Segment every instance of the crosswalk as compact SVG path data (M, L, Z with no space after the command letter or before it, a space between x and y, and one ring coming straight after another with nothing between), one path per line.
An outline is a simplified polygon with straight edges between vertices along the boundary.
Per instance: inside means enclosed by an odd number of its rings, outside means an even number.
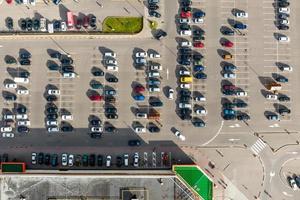
M252 152L256 155L257 155L267 146L265 142L259 138L250 148Z

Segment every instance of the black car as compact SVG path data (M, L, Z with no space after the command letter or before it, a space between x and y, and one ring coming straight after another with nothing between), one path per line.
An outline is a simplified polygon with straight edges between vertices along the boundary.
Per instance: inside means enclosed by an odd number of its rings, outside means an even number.
M60 30L61 26L61 25L60 21L56 20L55 20L53 24L54 31L55 30Z
M90 122L91 125L95 126L99 126L101 123L102 122L98 119L92 119Z
M100 168L103 164L103 156L99 154L98 156L97 154L97 164Z
M180 90L179 94L182 95L190 96L191 95L191 91L189 90L185 90L187 89L183 90Z
M277 25L277 28L280 30L289 30L289 26L280 24L281 25Z
M162 107L163 106L163 102L161 101L150 101L149 104L154 107Z
M90 154L89 159L89 165L93 167L94 165L95 167L96 161L96 155L94 154Z
M31 54L27 52L23 53L20 53L19 57L20 55L20 59L30 59L31 58Z
M235 107L236 105L234 103L228 102L226 102L222 104L223 108L226 109L231 109Z
M17 77L28 78L30 75L31 74L27 71L19 71L17 75L19 76Z
M288 19L289 15L284 13L281 13L277 15L278 19Z
M192 124L196 127L205 127L206 125L204 121L198 118L196 120L195 118L192 122Z
M149 4L148 7L149 10L155 10L159 9L159 6L156 4Z
M61 129L62 132L72 132L73 131L73 127L69 125L67 126L62 126Z
M56 167L58 164L58 155L57 154L53 154L51 157L51 165L52 167Z
M106 107L105 110L106 113L117 113L117 109L114 107Z
M156 126L151 126L148 128L149 132L153 133L160 132L160 128Z
M192 118L190 114L179 114L180 119L183 120L191 120Z
M182 54L187 54L191 53L192 50L189 48L181 48L180 50L179 48L179 53Z
M55 120L59 117L58 116L55 112L54 114L47 114L47 119L50 120Z
M291 112L291 110L287 108L280 108L278 111L279 114L282 115L290 114Z
M74 72L74 67L71 65L66 65L62 67L62 72L66 73L73 72Z
M241 113L243 114L238 114L237 117L238 120L242 121L246 121L250 120L250 116L245 113Z
M202 30L196 29L198 30L194 30L193 33L194 36L202 36L206 33Z
M181 24L179 27L180 30L191 30L191 26L187 24Z
M14 57L10 56L5 56L5 63L8 64L16 64L17 62L17 61Z
M224 95L235 95L235 91L233 90L224 90L222 91Z
M7 28L11 30L12 28L13 30L13 19L11 17L7 17L6 20L6 24Z
M91 134L90 132L90 137L93 138L97 139L101 138L102 134L103 133L97 132L92 132Z
M121 156L117 156L116 161L116 163L117 167L121 167L123 163L123 160Z
M113 96L105 96L105 102L108 103L112 103L112 104L116 102L116 98Z
M201 42L201 41L206 39L204 38L206 37L202 36L196 35L198 36L194 36L193 39L194 42Z
M76 25L75 24L76 29L81 29L83 22L81 19L78 19Z
M128 143L129 146L140 146L141 145L141 141L139 140L129 140Z
M31 19L27 19L26 23L26 27L28 31L31 31L33 26L33 21Z
M181 1L182 6L184 7L191 6L192 5L192 1L190 0L185 0Z
M86 154L82 156L82 165L86 167L88 166L88 154L87 156Z
M55 58L60 59L61 57L61 53L56 51L57 52L50 53L50 56L51 58Z
M19 106L16 108L16 112L19 114L25 114L27 112L27 108L24 106Z
M14 94L11 94L7 95L4 97L6 101L15 101L17 98L18 97Z
M230 36L234 35L234 31L228 28L228 29L222 31L223 34L225 35Z
M8 156L7 152L6 154L5 152L2 156L2 162L8 162L9 161Z
M46 154L45 157L45 165L50 165L50 154Z
M25 126L18 126L17 129L18 132L23 133L28 133L29 132L29 128Z
M105 131L109 133L112 133L117 132L117 128L111 125L107 126L109 125L105 126Z
M38 30L40 29L40 20L36 19L34 19L33 22L33 29L37 31Z
M118 78L116 77L108 77L106 80L109 82L118 82Z
M104 76L104 71L100 70L102 69L99 69L92 71L92 74L95 76Z
M185 103L189 103L190 99L191 101L191 96L187 95L181 95L179 99L179 101Z
M58 108L56 107L49 107L45 110L50 114L53 114L58 112Z
M27 27L27 23L25 19L22 19L20 23L21 29L23 31L25 31Z
M168 34L164 31L160 29L159 29L154 36L155 38L155 39L159 40L163 37L166 37L167 35Z
M46 99L48 102L57 101L58 97L57 99L57 96L53 95L48 95L46 98Z
M23 59L21 60L20 61L20 65L30 65L31 63L32 62L28 59Z
M182 9L182 12L191 12L192 10L193 9L189 6L186 6L182 7L181 11Z
M61 57L60 61L62 65L69 65L73 64L73 59L69 57Z
M152 17L160 18L161 16L161 14L156 11L152 10L149 10L149 15Z
M48 65L48 67L49 70L55 71L59 70L59 65L55 64L52 64Z
M287 7L291 4L289 2L285 1L280 1L282 2L278 2L278 7Z
M240 99L234 99L233 102L234 102L236 107L239 108L244 108L248 106L249 105L242 100Z
M236 118L236 116L234 115L224 115L223 118L225 120L235 120Z
M39 153L38 156L38 164L41 164L39 165L44 164L44 154L43 153Z
M115 113L109 113L105 114L108 119L118 119L118 115Z
M285 95L280 95L278 98L278 100L282 102L286 102L290 101L290 97L289 97Z
M92 14L90 18L90 22L89 22L91 27L95 29L96 27L96 17L93 15Z

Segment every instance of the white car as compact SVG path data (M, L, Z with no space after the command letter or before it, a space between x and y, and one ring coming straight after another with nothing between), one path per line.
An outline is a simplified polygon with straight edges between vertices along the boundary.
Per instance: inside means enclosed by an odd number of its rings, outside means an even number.
M40 29L42 32L46 32L47 30L47 23L46 18L41 18L40 21Z
M195 111L196 114L199 115L207 115L207 110L204 108L196 108Z
M203 96L198 96L194 97L194 100L197 102L205 102L206 100L207 99Z
M266 97L266 99L271 100L277 100L278 99L278 95L274 94L267 94Z
M280 13L289 14L290 13L290 9L286 7L287 8L280 7L282 8L278 8L278 12Z
M292 67L287 65L287 66L280 67L281 70L283 71L287 71L292 72L293 70L293 68Z
M145 52L137 52L135 55L135 57L139 58L143 58L147 57L147 53Z
M180 18L179 21L180 24L184 24L187 23L187 24L191 23L191 20L188 18Z
M194 18L194 23L198 23L196 24L202 23L200 24L204 23L204 19L202 18Z
M175 136L179 138L181 141L185 141L186 137L185 139L185 135L184 137L180 132L180 131L177 130L174 134L175 134Z
M15 134L14 136L14 133L2 133L2 137L5 138L14 138Z
M156 71L152 71L148 72L148 77L160 77L160 73Z
M69 114L70 115L63 115L61 116L62 120L73 120L73 116Z
M2 116L4 117L3 118L7 120L14 120L15 119L15 115L11 114L6 114Z
M58 126L58 122L56 121L48 121L45 123L49 126Z
M150 53L149 56L151 58L161 58L161 55L158 53Z
M290 185L293 190L297 190L298 188L295 180L293 179L295 178L289 177L288 176L288 180Z
M62 166L67 166L68 162L68 155L65 153L63 153L62 156Z
M147 119L148 116L147 113L136 113L136 118L141 119Z
M190 76L191 74L191 72L187 70L180 70L179 73L181 75L186 75Z
M28 115L26 114L17 114L16 117L16 119L20 120L24 120L28 119Z
M236 78L236 74L234 73L229 73L231 72L227 73L224 73L223 76L225 78Z
M117 72L118 70L118 66L110 65L108 65L107 68L108 71L113 71Z
M162 70L162 66L159 64L152 64L154 65L150 65L149 68L151 70Z
M61 24L61 31L67 31L67 29L66 22L62 21Z
M71 153L68 157L68 164L69 166L73 166L74 164L74 155L72 154Z
M112 52L105 52L104 55L106 57L111 57L116 58L117 57L116 53Z
M179 108L190 108L193 106L191 104L187 103L179 103Z
M191 88L191 84L187 83L181 83L180 86L180 88L186 89L190 89Z
M15 83L7 83L6 85L5 83L5 88L10 89L16 89L17 88L17 84Z
M49 133L54 132L59 132L59 127L57 126L51 126L50 128L49 126L47 130Z
M181 36L191 36L192 35L192 31L190 30L181 30L180 33Z
M1 132L11 132L12 131L12 127L2 127L0 128Z
M112 159L110 155L109 154L106 158L106 167L110 167L111 165L111 159Z
M281 42L289 42L290 40L288 36L280 36L279 38L278 36L278 41Z
M237 18L248 18L248 13L247 13L243 11L239 11L241 12L236 12L235 15Z
M237 91L236 94L238 96L242 96L240 97L247 96L247 92L243 91Z
M146 133L146 128L144 127L135 127L134 131L137 133Z
M173 100L174 98L174 91L171 87L168 91L168 99Z
M138 167L139 165L139 155L137 151L136 153L134 153L133 165L134 167Z
M60 90L56 89L49 89L48 92L49 95L60 95Z
M29 90L27 89L17 89L17 94L22 95L28 95L29 94Z
M180 45L182 47L192 47L192 43L187 41L185 42L181 42Z
M34 166L37 162L37 153L33 152L31 155L31 162Z
M285 25L289 25L289 21L287 19L283 19L278 21L280 22L278 23Z
M116 60L108 59L110 60L107 60L104 62L108 65L117 65L118 64Z
M91 132L103 132L103 128L101 127L91 127Z
M24 120L26 121L19 121L17 122L18 126L30 126L30 124L31 124L29 120Z

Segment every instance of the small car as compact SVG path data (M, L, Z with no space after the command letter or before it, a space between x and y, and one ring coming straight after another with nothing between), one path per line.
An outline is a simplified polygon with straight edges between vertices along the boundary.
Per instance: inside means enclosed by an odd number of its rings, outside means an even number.
M140 146L141 145L141 141L139 140L129 140L128 142L128 146Z
M33 152L31 155L31 163L34 165L38 164L37 163L37 153Z

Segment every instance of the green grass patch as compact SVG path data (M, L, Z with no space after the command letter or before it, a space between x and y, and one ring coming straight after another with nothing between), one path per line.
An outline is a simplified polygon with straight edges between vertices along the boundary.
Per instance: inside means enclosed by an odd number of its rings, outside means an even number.
M102 31L105 33L137 33L141 31L143 27L143 18L141 17L107 17L103 22L102 27Z

